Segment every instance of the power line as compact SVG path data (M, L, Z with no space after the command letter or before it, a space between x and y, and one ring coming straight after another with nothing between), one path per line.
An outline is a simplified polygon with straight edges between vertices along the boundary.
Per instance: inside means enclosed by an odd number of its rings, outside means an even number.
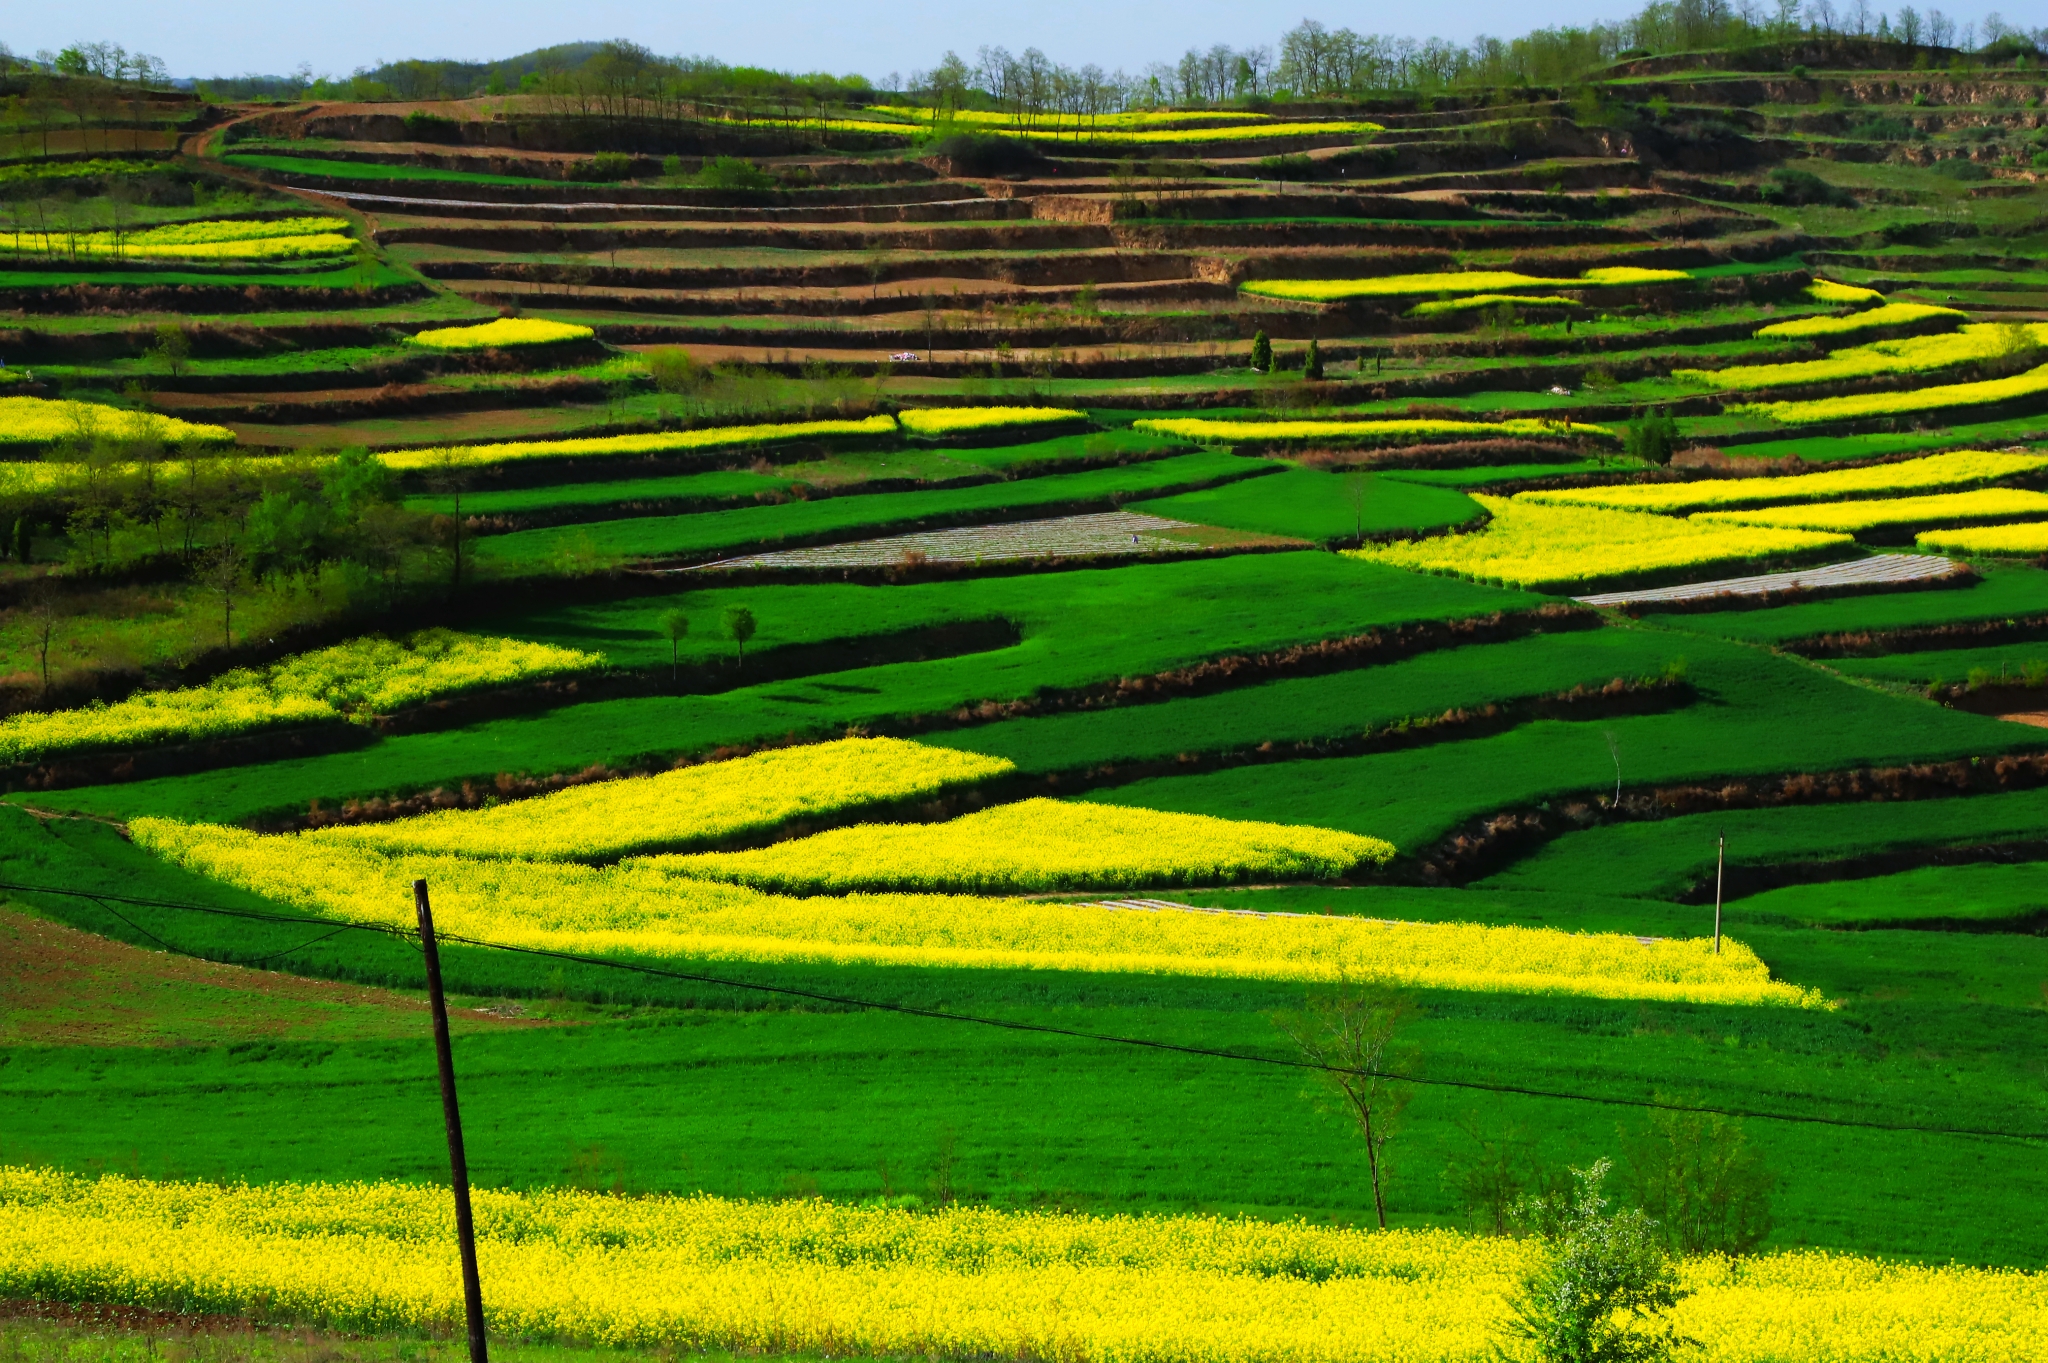
M1095 1032L1043 1023L981 1015L737 979L438 932L440 942L680 981L941 1021L1287 1069L1354 1075L1421 1086L1648 1110L1878 1131L2048 1142L2048 1131L2018 1131L1869 1120L1604 1095L1511 1084L1391 1073L1325 1065L1305 1060L1147 1038ZM91 900L140 934L172 951L176 950L109 907L106 901L264 922L318 926L334 929L313 940L257 960L271 960L349 931L374 932L417 947L418 935L396 926L372 923L347 923L335 928L334 919L210 906L0 881L0 890L59 895Z

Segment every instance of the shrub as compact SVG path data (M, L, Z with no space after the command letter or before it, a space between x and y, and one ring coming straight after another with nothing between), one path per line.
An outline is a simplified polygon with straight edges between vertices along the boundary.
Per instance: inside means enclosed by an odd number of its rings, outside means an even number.
M1958 156L1939 160L1931 167L1934 173L1948 179L1963 182L1974 182L1990 179L1990 172L1985 166L1966 157Z
M407 114L403 122L408 137L415 141L440 142L451 142L460 140L460 126L456 120L417 109Z
M1655 1222L1637 1208L1609 1216L1600 1188L1611 1166L1604 1158L1587 1169L1573 1171L1578 1186L1558 1205L1531 1206L1524 1215L1553 1230L1548 1261L1526 1278L1510 1304L1509 1334L1529 1343L1539 1363L1660 1363L1684 1343L1665 1317L1688 1293L1662 1246Z
M940 139L926 148L925 155L950 161L956 173L973 176L997 176L1033 174L1050 168L1050 162L1035 148L1025 141L987 133L961 132Z
M633 158L623 153L605 152L596 155L582 167L582 173L588 180L605 182L622 180L630 177L633 169Z
M1812 172L1781 167L1773 170L1758 191L1763 201L1789 206L1822 205L1854 206L1854 196L1828 183Z
M1679 433L1676 420L1660 409L1642 413L1626 426L1623 444L1627 454L1646 463L1667 466L1675 452Z
M710 189L756 191L770 189L775 185L774 178L748 159L730 156L720 156L706 161L700 169L696 178L698 184Z
M651 376L657 388L662 392L676 394L695 392L709 385L713 377L709 368L698 363L687 350L679 346L665 346L646 352L645 359Z
M1273 354L1270 340L1264 330L1259 330L1253 340L1251 354L1251 368L1258 373L1270 372L1273 367Z
M1324 366L1320 354L1318 342L1313 338L1309 344L1304 360L1303 375L1305 379L1319 381L1324 378Z

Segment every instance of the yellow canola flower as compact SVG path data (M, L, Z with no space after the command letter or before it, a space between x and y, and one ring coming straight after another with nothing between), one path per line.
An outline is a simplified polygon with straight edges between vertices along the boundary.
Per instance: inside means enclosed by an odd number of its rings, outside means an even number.
M1059 127L1092 126L1123 128L1169 127L1195 123L1219 123L1253 125L1273 122L1273 115L1255 112L1224 110L1133 110L1086 116L1048 113L1033 116L1033 126ZM955 109L948 112L944 121L955 125L979 127L1016 127L1017 116L1000 110ZM870 105L868 111L922 123L932 123L938 111L928 106Z
M616 1198L571 1190L472 1191L488 1327L496 1334L641 1349L915 1357L1024 1357L1058 1363L1346 1363L1362 1359L1472 1363L1495 1356L1516 1284L1542 1261L1540 1242L1432 1229L1374 1231L1196 1215L1109 1216L959 1207L914 1211L793 1200L758 1202L705 1196ZM428 1332L460 1321L463 1295L446 1190L396 1183L215 1185L0 1167L0 1291L7 1295L271 1318L366 1332ZM1685 1296L1672 1317L1678 1333L1701 1341L1705 1363L1994 1363L2048 1357L2048 1274L1908 1265L1818 1250L1682 1262Z
M139 693L112 704L97 703L69 711L21 713L0 721L0 762L25 763L62 753L124 749L159 743L200 740L300 724L340 720L348 712L384 713L469 689L591 669L603 664L603 656L531 642L433 629L419 632L403 643L373 636L291 657L263 671L235 670L202 687Z
M455 350L546 344L588 339L595 335L589 326L551 321L546 319L501 317L487 323L423 330L410 337L410 343L432 349Z
M1725 1004L1828 1007L1819 993L1775 980L1751 949L1724 938L1719 957L1704 938L1640 942L1632 936L1476 925L1389 922L1340 917L1120 910L1091 905L953 895L867 894L797 898L673 874L659 857L604 866L414 853L389 855L340 839L309 834L261 835L234 828L139 817L128 825L132 840L176 865L300 908L351 921L402 927L413 921L411 883L427 879L443 932L502 944L561 951L692 960L1072 971L1302 981L1370 974L1417 987Z
M1087 415L1080 410L1038 407L969 407L963 408L911 409L898 413L897 419L905 432L919 436L939 436L957 432L1015 425L1036 425L1085 420Z
M1763 326L1755 334L1758 338L1805 338L1844 335L1941 317L1963 319L1968 315L1960 310L1925 304L1887 304L1880 307L1842 317L1820 316L1799 318Z
M1712 523L1852 532L1889 526L2010 520L2021 517L2048 518L2048 493L2010 488L1986 488L1964 492L1909 498L1863 500L1828 504L1699 513L1690 518L1691 524Z
M1216 442L1334 440L1368 443L1387 439L1440 436L1458 437L1497 436L1547 437L1590 436L1612 439L1612 433L1599 425L1535 418L1516 418L1493 422L1432 419L1249 421L1197 418L1146 418L1133 422L1134 429L1198 440Z
M402 641L369 635L341 645L296 655L270 668L269 684L281 694L314 696L341 710L381 714L468 690L594 670L605 663L602 654L514 638L485 636L438 628L419 631Z
M1934 489L1958 489L2048 469L2048 454L1974 451L1958 451L1894 463L1795 475L1548 490L1520 494L1520 500L1534 503L1662 513L1793 503Z
M1992 359L2011 353L2016 341L2048 345L2048 323L1969 324L1954 333L1873 343L1865 346L1834 352L1822 359L1779 364L1736 366L1715 370L1673 370L1673 377L1692 380L1722 390L1765 388L1850 379L1896 373L1917 373Z
M388 452L379 456L385 466L402 471L435 468L447 464L462 466L494 464L534 458L596 457L670 454L720 447L839 436L871 436L893 434L898 428L894 418L884 413L863 418L733 426L600 437L522 441Z
M444 853L482 857L581 860L612 859L632 852L714 844L721 839L843 809L925 797L1014 771L1010 760L891 738L848 738L678 769L658 775L598 783L480 810L444 810L386 823L329 828L305 835L312 839L386 851Z
M1410 316L1423 317L1441 315L1502 305L1528 307L1579 306L1577 300L1562 296L1485 293L1461 298L1431 300L1419 304L1410 310Z
M2048 393L2048 363L2021 374L1999 379L1924 388L1911 391L1859 394L1800 402L1786 401L1739 405L1727 409L1733 414L1763 416L1784 424L1801 425L1906 413L1937 411L2013 401Z
M1915 539L1920 548L1937 552L1992 556L2023 556L2048 555L2048 522L2038 521L2029 523L1922 531Z
M258 730L340 720L334 708L313 697L280 695L242 674L232 674L208 686L159 692L143 692L110 704L96 704L65 711L20 713L0 720L0 763L29 763L58 754L123 749L164 743L218 738Z
M940 824L861 824L757 849L660 858L659 865L678 874L728 880L761 888L806 893L836 893L851 890L932 890L998 893L1216 883L1254 878L1337 878L1363 863L1385 864L1396 849L1383 840L1333 830L1038 798L995 807Z
M1343 551L1354 557L1412 570L1453 574L1483 581L1547 591L1581 587L1600 581L1684 569L1700 569L1700 577L1753 565L1758 561L1853 542L1848 535L1743 526L1711 526L1634 512L1545 504L1538 501L1473 494L1493 519L1480 531Z
M1882 300L1883 295L1877 290L1816 278L1807 286L1806 293L1809 298L1819 302L1847 304L1857 304Z
M24 396L0 397L0 445L49 443L61 440L107 438L130 440L152 437L165 442L233 442L235 433L223 426L193 423L148 412L138 412L95 403Z
M278 219L224 219L166 225L131 235L130 240L161 244L211 243L343 233L350 231L349 220L333 216L297 216Z
M1264 280L1244 284L1241 291L1275 298L1322 302L1358 297L1375 297L1441 293L1480 293L1512 288L1561 288L1615 286L1678 281L1691 278L1689 271L1620 267L1604 267L1585 271L1577 280L1533 276L1513 271L1471 271L1401 274L1362 279Z
M0 238L0 249L26 255L54 253L68 257L163 259L265 259L338 255L352 251L356 244L348 235L349 223L341 218L305 216L270 220L222 220L176 224L121 234L102 232L64 235L25 232Z

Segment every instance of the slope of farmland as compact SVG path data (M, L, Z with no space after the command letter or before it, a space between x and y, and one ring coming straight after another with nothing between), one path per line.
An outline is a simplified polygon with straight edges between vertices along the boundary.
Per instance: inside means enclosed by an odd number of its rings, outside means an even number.
M1304 55L1359 37L1303 26L1269 68L1039 98L994 65L908 92L577 44L492 67L445 63L443 98L398 98L411 73L319 82L292 101L155 87L149 70L1 61L0 540L0 1163L0 1296L46 1309L433 1334L461 1309L444 1284L377 1296L374 1257L437 1253L446 1158L411 885L425 880L441 934L495 1348L764 1356L1115 1357L1137 1363L1492 1357L1518 1277L1549 1252L1511 1209L1607 1157L1613 1209L1643 1208L1694 1288L1677 1319L1729 1363L2033 1357L2047 1249L2039 1031L2048 957L2048 96L2037 34L1897 13L1872 37L1653 6L1623 26L1320 70ZM1383 988L1397 1029L1379 1150L1305 1096L1301 1019ZM1666 1192L1715 1177L1690 1222Z

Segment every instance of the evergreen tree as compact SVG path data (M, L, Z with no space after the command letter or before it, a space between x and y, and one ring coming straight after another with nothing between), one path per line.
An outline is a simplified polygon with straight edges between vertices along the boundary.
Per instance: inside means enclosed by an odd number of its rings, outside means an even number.
M1312 339L1307 350L1304 365L1304 379L1318 381L1324 379L1324 368L1317 341Z
M1251 365L1256 372L1265 373L1272 369L1273 355L1271 343L1265 332L1261 330L1256 334L1252 344Z

